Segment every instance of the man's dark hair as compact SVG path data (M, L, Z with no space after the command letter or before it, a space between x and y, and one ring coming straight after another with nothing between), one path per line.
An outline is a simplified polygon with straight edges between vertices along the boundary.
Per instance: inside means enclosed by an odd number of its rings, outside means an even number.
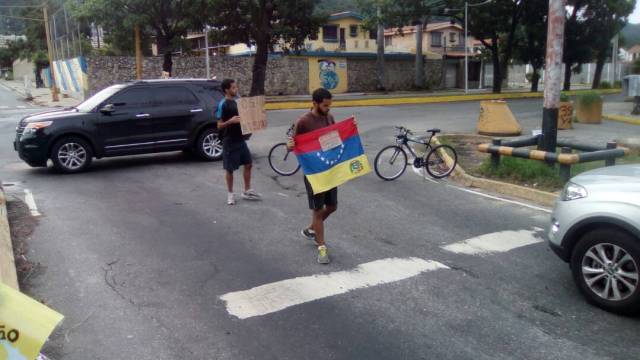
M313 102L320 104L321 103L326 99L332 99L332 95L328 90L323 88L320 88L315 90L312 94L312 98Z
M221 84L221 88L223 92L226 92L226 90L230 89L233 83L235 83L235 80L233 79L224 79Z

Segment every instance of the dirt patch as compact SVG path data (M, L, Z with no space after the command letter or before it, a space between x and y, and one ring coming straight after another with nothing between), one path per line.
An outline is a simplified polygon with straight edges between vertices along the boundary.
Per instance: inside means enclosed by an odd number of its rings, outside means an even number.
M476 176L480 176L477 170L490 155L488 154L479 152L477 148L479 144L491 142L491 137L479 135L467 134L448 134L437 137L442 144L448 144L455 148L458 158L458 163L468 174Z
M39 221L32 216L28 207L24 202L14 199L7 202L7 209L14 254L18 279L21 289L26 290L28 287L30 277L39 270L40 266L38 263L32 263L28 258L28 240L33 232Z

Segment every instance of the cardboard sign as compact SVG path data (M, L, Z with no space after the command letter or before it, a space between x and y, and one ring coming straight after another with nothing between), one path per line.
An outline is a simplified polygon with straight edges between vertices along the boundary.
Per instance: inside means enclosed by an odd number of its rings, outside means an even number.
M256 96L254 97L247 97L241 98L236 101L241 122L242 135L250 134L256 131L262 130L267 128L267 122L266 113L264 108L265 104L265 96Z
M324 151L330 150L334 148L338 147L342 145L342 141L338 132L337 131L333 131L319 137L318 140L321 146L321 149Z
M31 360L37 358L41 348L58 323L63 319L62 315L40 303L0 282L0 359L17 360Z

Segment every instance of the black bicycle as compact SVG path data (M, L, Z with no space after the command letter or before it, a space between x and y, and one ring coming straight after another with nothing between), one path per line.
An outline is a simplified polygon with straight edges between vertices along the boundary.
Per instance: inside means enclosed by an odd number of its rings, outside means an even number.
M395 126L399 133L396 136L396 145L391 145L384 148L377 154L374 165L376 173L380 178L388 181L395 180L403 174L408 164L408 157L404 148L406 147L414 158L413 162L413 166L418 169L423 168L434 178L440 179L449 176L453 171L457 163L457 155L454 149L448 145L440 145L433 147L431 142L435 134L439 133L441 129L431 129L426 131L431 134L427 141L411 137L413 134L408 128ZM425 151L423 156L418 156L409 144L410 142L425 146Z
M301 168L293 151L289 150L286 142L275 144L269 152L268 159L271 168L278 174L284 176L290 176L296 173ZM293 136L293 132L294 126L292 125L287 132L287 137L289 138Z

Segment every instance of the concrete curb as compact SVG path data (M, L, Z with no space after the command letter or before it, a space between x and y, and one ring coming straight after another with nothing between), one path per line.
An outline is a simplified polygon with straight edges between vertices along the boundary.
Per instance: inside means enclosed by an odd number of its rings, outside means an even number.
M619 122L635 125L640 125L640 119L637 119L622 115L615 115L605 114L604 113L603 118L610 121L614 121Z
M19 288L16 269L10 230L7 213L6 196L3 189L0 186L0 281L9 286L19 291Z
M553 207L559 195L559 194L529 188L522 186L499 181L481 178L469 175L458 163L450 177L467 187L474 187L490 191L495 193L527 200L543 206ZM441 152L441 156L443 156L448 164L454 163L447 153ZM434 143L439 146L440 142L434 137Z
M372 106L406 105L415 104L442 103L487 100L514 99L537 98L542 98L543 93L539 92L514 92L516 93L486 94L452 95L438 95L403 97L395 98L393 97L346 100L334 100L332 107L349 107ZM265 110L275 110L308 109L310 106L310 101L291 101L287 102L270 102L265 105ZM620 93L621 89L608 89L604 90L597 90L602 94L609 94ZM590 90L575 90L566 92L569 95L576 95Z

